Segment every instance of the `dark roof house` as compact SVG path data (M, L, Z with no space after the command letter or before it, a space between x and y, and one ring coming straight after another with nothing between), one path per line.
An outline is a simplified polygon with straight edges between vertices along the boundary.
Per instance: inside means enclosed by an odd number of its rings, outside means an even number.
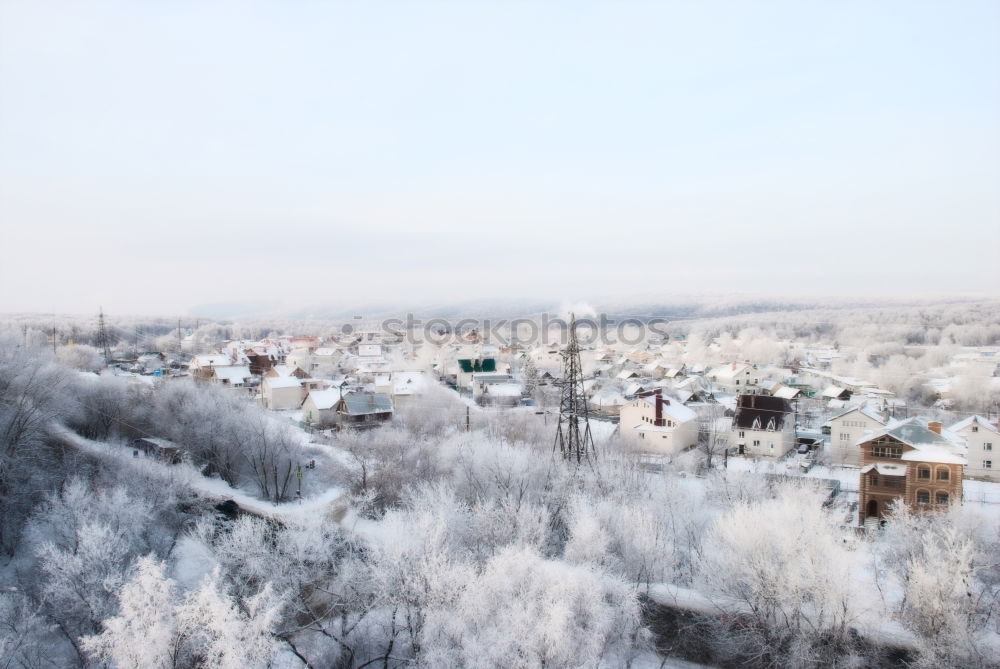
M783 429L786 418L792 411L790 402L783 398L773 396L757 395L739 395L737 399L737 406L733 421L734 427L749 430L768 430L779 431Z

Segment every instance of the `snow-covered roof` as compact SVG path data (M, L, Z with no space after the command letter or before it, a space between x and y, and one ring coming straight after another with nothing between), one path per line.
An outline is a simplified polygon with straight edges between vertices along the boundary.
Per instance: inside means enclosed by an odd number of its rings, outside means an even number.
M215 376L218 380L223 381L237 382L241 383L251 376L249 367L242 365L228 365L224 366L213 366Z
M958 464L967 465L967 459L955 453L947 447L920 445L914 450L903 453L901 459L905 461L918 461L949 464Z
M668 416L679 422L684 422L696 419L697 415L693 410L688 407L683 405L678 399L664 395L663 400L662 412L664 416ZM656 395L648 395L639 399L655 407L656 403Z
M294 376L281 376L277 377L265 377L264 381L270 389L297 387L302 385L302 380Z
M998 431L997 427L992 424L988 419L978 415L973 415L948 427L948 430L952 432L958 432L974 426L974 425L988 430L994 432Z
M773 392L774 396L779 397L785 399L794 399L801 393L800 389L794 388L787 386L782 386Z
M218 354L199 354L194 356L191 366L198 368L201 367L227 366L231 365L231 360L228 355Z
M484 393L494 396L503 397L519 397L522 393L522 386L517 383L494 383L486 386Z
M310 391L307 398L315 405L318 410L324 410L333 408L340 399L340 391L336 387L324 390L318 390Z
M626 380L632 378L640 376L635 370L622 370L617 374L616 378L622 380Z
M821 394L822 397L826 398L835 399L840 398L843 394L847 392L846 389L840 387L835 385L830 385L825 388Z
M913 449L902 454L901 459L905 461L920 461L951 464L967 464L966 458L959 454L954 443L948 439L931 430L914 417L906 420L893 422L881 429L862 438L862 443L886 435L891 436L897 440L909 446Z
M720 378L732 378L746 371L749 367L749 365L742 363L733 363L715 368L709 373L709 377Z
M427 377L421 372L395 372L392 376L393 395L405 395L418 394L424 391L427 386Z
M860 406L852 406L831 417L830 421L840 418L856 411L873 420L883 425L886 425L887 421L878 411L869 405L865 404Z
M861 473L867 473L873 470L877 471L880 474L888 476L906 476L907 472L907 467L899 464L893 464L881 462L878 462L867 465L860 470Z

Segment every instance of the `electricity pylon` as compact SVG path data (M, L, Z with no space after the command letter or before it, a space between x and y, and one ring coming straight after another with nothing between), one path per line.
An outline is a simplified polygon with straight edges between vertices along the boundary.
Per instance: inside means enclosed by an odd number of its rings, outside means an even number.
M570 317L568 346L561 354L563 358L563 379L556 384L561 386L560 414L555 439L554 449L558 449L563 458L569 460L575 459L577 463L596 455L594 443L590 428L587 401L583 383L584 381L580 359L580 349L576 334L575 314L570 313Z

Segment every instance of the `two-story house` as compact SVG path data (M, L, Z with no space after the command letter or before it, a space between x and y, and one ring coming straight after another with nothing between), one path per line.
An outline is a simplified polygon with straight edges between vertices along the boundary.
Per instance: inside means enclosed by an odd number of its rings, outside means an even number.
M885 427L889 421L886 413L878 411L867 405L846 409L835 415L828 421L830 428L830 436L828 449L830 460L836 464L858 465L860 461L860 450L856 447L862 437L868 433L872 433Z
M783 398L761 395L741 395L737 399L737 406L732 424L732 434L728 443L735 444L738 454L759 457L782 457L795 446L795 435L794 416L790 402Z
M643 394L621 407L619 424L623 441L631 448L645 452L671 456L698 444L698 427L697 414L678 400L664 395L661 388Z
M947 430L964 441L966 448L967 465L965 471L966 476L1000 482L1000 434L997 427L981 416L972 416L950 426Z
M713 383L717 391L725 393L758 394L757 385L760 381L760 375L755 365L734 362L711 370L707 376Z
M863 438L858 444L861 466L859 477L859 523L876 522L885 516L888 505L898 499L913 509L927 509L945 506L961 499L963 470L967 460L953 442L941 436L941 422L931 422L925 425L915 417L884 428Z

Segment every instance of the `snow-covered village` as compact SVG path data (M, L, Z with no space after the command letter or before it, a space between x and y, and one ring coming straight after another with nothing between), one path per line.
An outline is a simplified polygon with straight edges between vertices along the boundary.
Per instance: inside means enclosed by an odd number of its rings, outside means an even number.
M470 318L455 328L438 319L402 330L397 319L278 325L121 319L104 314L46 324L28 315L11 321L3 347L5 619L18 636L4 642L6 656L29 667L38 652L110 660L117 666L161 666L164 661L225 666L394 666L417 661L433 666L805 666L835 664L992 666L1000 650L995 611L1000 585L1000 483L992 446L1000 443L1000 302L763 312L656 323L637 319L601 332L592 313L561 312L490 328Z
M0 669L1000 669L1000 1L845 2L389 0L172 2L0 0Z

